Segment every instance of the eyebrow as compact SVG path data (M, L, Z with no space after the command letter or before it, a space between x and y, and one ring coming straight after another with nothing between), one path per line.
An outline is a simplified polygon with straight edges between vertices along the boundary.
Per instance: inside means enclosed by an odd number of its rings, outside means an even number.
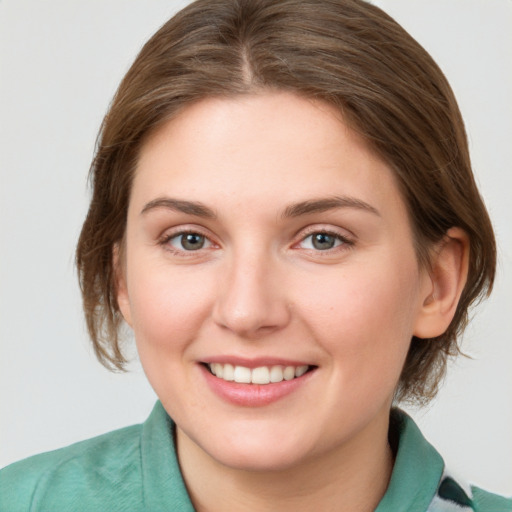
M152 210L163 208L204 218L213 219L217 217L216 213L211 209L205 205L199 202L175 199L165 197L155 199L147 203L142 209L141 214L144 214Z
M281 216L283 218L291 218L341 208L353 208L365 211L380 216L379 211L375 208L362 200L348 196L335 196L333 197L308 200L292 204L286 207ZM217 215L214 211L202 203L165 197L152 200L142 208L141 215L153 210L162 208L197 216L203 218L216 219Z
M348 196L336 196L327 198L309 200L292 204L285 209L282 215L283 218L296 217L315 213L319 213L334 209L343 208L353 208L365 211L380 216L380 212L375 208L362 200Z

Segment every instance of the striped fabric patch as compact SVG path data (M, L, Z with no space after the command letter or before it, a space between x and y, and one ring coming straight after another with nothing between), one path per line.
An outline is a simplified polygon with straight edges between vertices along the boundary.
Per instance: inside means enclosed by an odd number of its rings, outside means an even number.
M473 499L471 488L468 484L457 479L445 471L442 477L434 498L430 504L426 512L474 512Z

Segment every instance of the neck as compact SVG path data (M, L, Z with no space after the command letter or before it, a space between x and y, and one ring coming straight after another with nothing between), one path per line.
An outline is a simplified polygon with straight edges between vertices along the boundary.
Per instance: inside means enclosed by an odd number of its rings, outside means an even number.
M226 510L236 510L241 512L293 510L297 512L315 510L345 512L357 510L362 512L375 510L387 487L392 473L393 457L387 440L389 423L388 417L382 424L371 425L347 446L331 450L311 458L289 468L267 471L251 471L228 467L212 458L177 427L178 456L184 479L195 508L198 512L214 512Z

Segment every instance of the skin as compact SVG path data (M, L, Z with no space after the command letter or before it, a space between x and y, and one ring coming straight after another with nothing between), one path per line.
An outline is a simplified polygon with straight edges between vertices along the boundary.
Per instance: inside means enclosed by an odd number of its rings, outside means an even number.
M342 120L330 106L285 93L273 92L228 99L205 99L189 107L153 134L142 149L130 199L126 236L118 269L118 302L125 319L134 330L141 363L162 404L176 423L179 461L196 510L374 510L385 491L392 471L392 455L387 442L389 410L412 335L432 336L443 333L450 321L464 282L466 254L464 234L454 229L437 249L431 274L418 266L406 208L390 170ZM224 356L291 359L315 366L302 385L286 397L260 408L231 404L214 393L205 383L203 361ZM345 205L286 217L291 204L335 197L345 197ZM186 251L180 235L185 230L205 236L203 249ZM318 250L312 243L311 233L330 232L335 240L334 248ZM181 211L169 199L204 204L216 217L204 217L198 208Z

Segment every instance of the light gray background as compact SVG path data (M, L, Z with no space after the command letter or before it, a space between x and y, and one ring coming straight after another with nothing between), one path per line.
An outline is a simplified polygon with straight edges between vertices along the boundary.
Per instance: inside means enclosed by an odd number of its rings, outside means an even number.
M156 398L136 363L131 374L121 375L108 374L94 359L85 333L73 261L74 247L87 206L86 176L98 127L118 83L145 40L186 1L140 0L90 0L83 2L48 0L0 0L0 393L0 466L37 452L49 450L145 419ZM508 0L382 0L377 2L418 39L441 65L454 89L467 124L476 175L496 228L500 252L499 276L493 298L481 307L465 338L465 347L475 360L462 359L453 366L441 395L427 410L411 411L431 441L462 475L490 490L512 495L512 209L511 205L512 179L512 2Z

